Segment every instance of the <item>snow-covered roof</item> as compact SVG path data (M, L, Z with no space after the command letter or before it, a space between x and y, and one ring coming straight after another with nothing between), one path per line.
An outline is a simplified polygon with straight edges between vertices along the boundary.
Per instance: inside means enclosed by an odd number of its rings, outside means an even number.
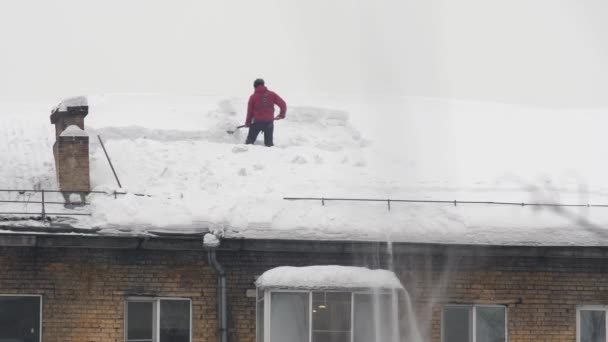
M70 125L59 135L62 136L66 136L77 137L75 136L83 137L87 137L88 133L84 130L75 125Z
M279 289L308 289L312 290L335 289L403 289L402 284L393 272L379 269L373 270L362 267L340 266L331 265L329 266L318 266L296 267L282 266L267 271L260 276L256 281L256 287L264 289L272 288Z
M102 137L127 196L89 195L90 206L80 209L93 215L73 218L69 224L82 228L98 228L101 233L162 231L184 233L216 231L229 238L356 240L525 245L608 245L608 208L448 203L392 202L389 212L387 202L308 201L286 201L283 197L322 197L567 204L608 204L607 164L602 151L607 144L608 110L587 111L555 110L497 104L382 96L295 97L282 94L289 104L287 119L275 123L275 148L243 145L246 129L225 133L245 121L245 98L143 95L89 95L90 115L85 119L88 133ZM0 157L12 167L0 169L0 184L3 188L24 189L34 188L57 189L53 157L54 130L47 120L49 103L1 104L0 109ZM98 141L91 139L91 184L95 190L113 192L118 186ZM39 211L38 206L3 204L0 211ZM30 193L0 194L4 197L29 199Z

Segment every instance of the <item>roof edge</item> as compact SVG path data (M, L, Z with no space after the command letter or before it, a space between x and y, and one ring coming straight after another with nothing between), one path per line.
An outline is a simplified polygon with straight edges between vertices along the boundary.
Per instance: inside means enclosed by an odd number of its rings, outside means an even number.
M169 235L165 236L146 234L104 235L91 231L90 234L76 235L72 232L55 234L35 233L0 233L0 247L68 248L132 249L150 250L203 251L203 234ZM608 246L540 246L504 245L448 244L409 242L393 242L391 247L394 255L462 256L479 257L516 257L555 258L593 258L608 259ZM389 243L380 241L352 241L306 240L250 239L236 239L226 238L222 240L218 252L267 252L288 253L367 254L388 254Z

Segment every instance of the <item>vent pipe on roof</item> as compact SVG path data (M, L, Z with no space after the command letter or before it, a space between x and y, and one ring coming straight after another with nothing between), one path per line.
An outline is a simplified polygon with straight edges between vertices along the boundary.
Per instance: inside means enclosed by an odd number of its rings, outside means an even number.
M84 119L88 113L88 103L86 97L77 97L64 100L56 107L52 110L50 118L51 123L55 125L56 137L56 141L53 147L56 173L59 187L67 201L72 193L79 194L83 203L86 195L90 190L89 161L89 137L84 128Z
M217 261L216 254L216 250L220 244L218 237L210 233L204 235L203 247L208 251L208 259L209 263L214 269L218 275L217 296L218 303L217 307L219 326L219 335L218 342L227 342L227 332L226 287L226 277L224 267Z

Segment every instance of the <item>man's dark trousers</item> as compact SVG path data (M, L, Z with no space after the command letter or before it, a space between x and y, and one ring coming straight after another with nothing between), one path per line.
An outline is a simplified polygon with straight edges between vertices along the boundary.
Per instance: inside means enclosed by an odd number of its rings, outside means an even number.
M255 121L250 125L248 135L246 140L246 144L253 144L256 140L258 135L262 130L264 133L264 144L269 147L273 146L273 132L274 126L273 121Z

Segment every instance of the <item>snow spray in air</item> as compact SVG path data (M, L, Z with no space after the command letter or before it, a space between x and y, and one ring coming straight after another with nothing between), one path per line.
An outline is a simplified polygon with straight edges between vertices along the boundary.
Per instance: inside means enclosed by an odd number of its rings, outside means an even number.
M373 323L372 334L355 334L353 341L358 342L423 342L419 329L415 311L408 291L402 283L402 288L394 288L387 291L382 289L374 289L371 298L370 306L368 312L372 313L371 319ZM391 239L387 239L387 268L394 273L393 247ZM360 316L356 314L366 309L366 308L355 306L355 317ZM355 301L356 304L362 301ZM358 322L354 322L356 327Z

